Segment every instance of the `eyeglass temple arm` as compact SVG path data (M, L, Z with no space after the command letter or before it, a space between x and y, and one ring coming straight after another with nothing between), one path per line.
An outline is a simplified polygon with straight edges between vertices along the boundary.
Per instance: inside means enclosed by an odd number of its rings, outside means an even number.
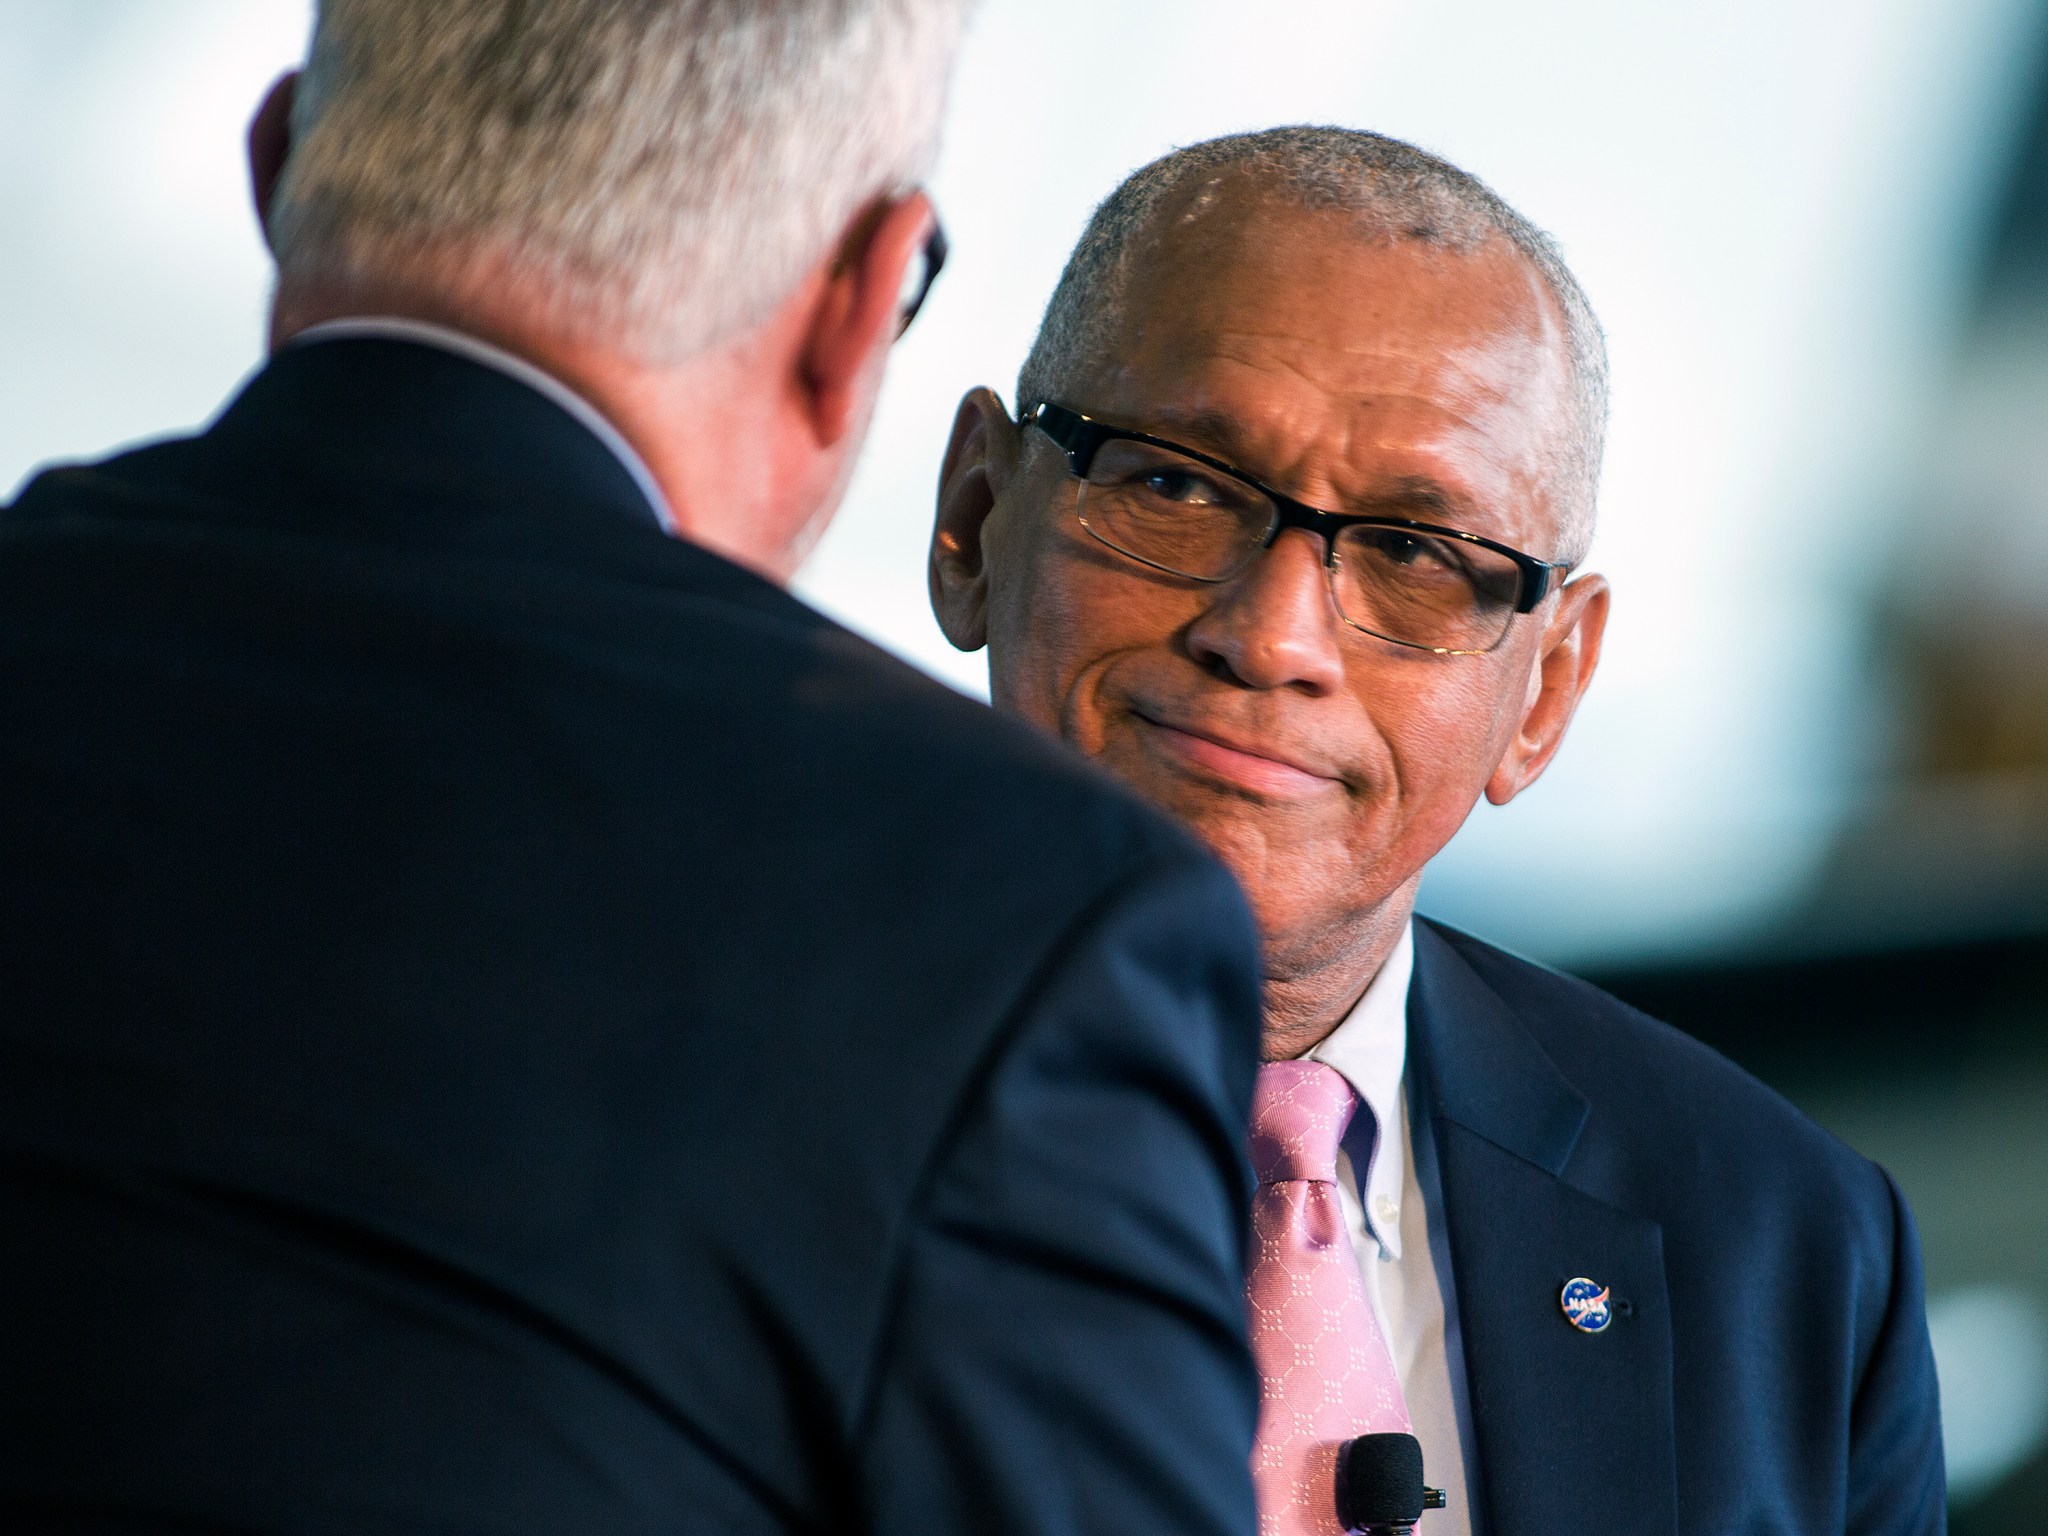
M1050 402L1038 401L1025 408L1017 419L1020 427L1036 426L1069 455L1077 474L1085 474L1088 461L1099 444L1102 433L1100 426L1077 413Z

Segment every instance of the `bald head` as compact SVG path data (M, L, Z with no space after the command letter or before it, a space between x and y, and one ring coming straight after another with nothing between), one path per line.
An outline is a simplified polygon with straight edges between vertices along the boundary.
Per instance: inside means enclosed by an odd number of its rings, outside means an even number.
M1492 247L1527 269L1531 307L1553 334L1565 381L1555 437L1549 446L1550 499L1558 513L1556 556L1576 564L1590 541L1607 412L1607 369L1604 339L1590 305L1552 240L1474 177L1408 144L1381 135L1341 128L1291 127L1225 137L1175 151L1134 173L1096 209L1053 294L1018 385L1019 405L1073 395L1114 365L1137 325L1200 325L1200 314L1142 314L1167 268L1255 258L1261 243L1288 238L1290 230L1339 224L1366 245L1410 243L1462 258Z

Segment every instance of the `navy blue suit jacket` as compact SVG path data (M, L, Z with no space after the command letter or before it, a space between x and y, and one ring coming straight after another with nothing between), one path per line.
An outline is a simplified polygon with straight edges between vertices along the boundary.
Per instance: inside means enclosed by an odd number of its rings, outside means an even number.
M1097 1533L1240 1536L1253 1527L1247 1459L1257 1401L1240 1302L1249 1191L1241 1144L1257 1055L1256 941L1235 884L1196 844L1034 733L920 678L766 583L660 530L624 467L556 404L475 361L401 341L337 340L286 350L202 436L39 476L0 518L0 1526L8 1531Z
M1540 968L1453 930L1420 922L1410 1003L1411 1103L1435 1154L1479 1475L1479 1530L1490 1536L1824 1536L1931 1536L1944 1530L1944 1485L1936 1394L1914 1225L1892 1180L1716 1053L1582 982ZM1582 1276L1612 1287L1612 1322L1596 1335L1570 1326L1559 1302L1565 1282Z

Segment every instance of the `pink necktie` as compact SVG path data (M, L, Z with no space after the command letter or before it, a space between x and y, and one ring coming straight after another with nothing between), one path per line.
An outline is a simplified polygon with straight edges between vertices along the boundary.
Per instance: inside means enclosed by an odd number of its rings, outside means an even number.
M1353 1088L1335 1069L1309 1060L1262 1065L1254 1092L1250 1153L1258 1181L1253 1206L1253 1253L1248 1288L1251 1347L1261 1380L1262 1403L1252 1462L1262 1536L1332 1536L1340 1531L1334 1512L1334 1464L1340 1443L1359 1434L1411 1429L1390 1351L1366 1296L1335 1184L1337 1152L1357 1101Z

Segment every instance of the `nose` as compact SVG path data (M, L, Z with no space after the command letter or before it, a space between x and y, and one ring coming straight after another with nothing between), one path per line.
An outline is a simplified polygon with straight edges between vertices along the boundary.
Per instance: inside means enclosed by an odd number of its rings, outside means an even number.
M1342 687L1344 670L1340 639L1341 629L1324 568L1325 546L1317 535L1292 527L1238 576L1214 589L1215 599L1186 632L1191 655L1203 666L1258 690L1294 689L1319 698Z

